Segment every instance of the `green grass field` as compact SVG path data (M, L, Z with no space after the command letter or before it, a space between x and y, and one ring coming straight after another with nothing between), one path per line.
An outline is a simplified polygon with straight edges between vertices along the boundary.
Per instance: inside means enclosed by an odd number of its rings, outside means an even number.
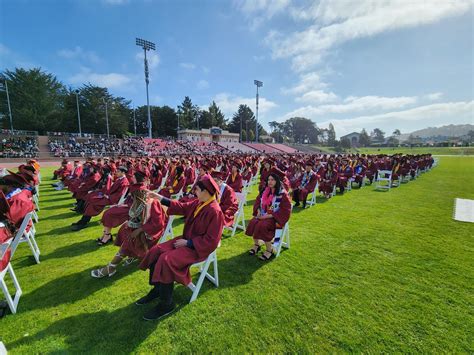
M291 219L291 249L284 251L279 258L266 263L246 254L252 242L242 232L231 238L225 238L218 251L220 288L205 283L196 302L187 304L192 292L181 286L176 287L175 298L181 306L177 312L160 322L144 322L141 318L145 309L134 305L134 301L148 291L147 274L135 266L121 267L113 278L97 280L89 276L91 269L106 264L117 250L115 246L97 247L93 240L102 234L97 217L88 229L71 233L69 225L79 217L69 210L73 201L67 191L56 192L50 186L50 169L44 169L40 200L41 207L37 238L42 252L42 264L35 264L26 244L19 245L13 264L24 292L17 314L0 319L0 339L11 353L88 352L94 353L205 352L429 352L472 353L474 328L474 225L452 220L454 197L473 198L474 157L441 157L439 166L413 181L387 192L378 192L369 186L351 191L304 211L297 209ZM248 220L251 215L250 204L245 211ZM253 202L256 191L249 198Z
M430 153L434 155L474 155L474 147L415 147L411 148L407 147L389 147L373 148L369 147L367 148L363 148L353 149L347 150L348 153L371 154L387 154L389 155L397 153L410 154L416 155L417 154L426 154ZM334 154L337 154L336 150L331 147L323 147L312 145L313 148L326 152Z

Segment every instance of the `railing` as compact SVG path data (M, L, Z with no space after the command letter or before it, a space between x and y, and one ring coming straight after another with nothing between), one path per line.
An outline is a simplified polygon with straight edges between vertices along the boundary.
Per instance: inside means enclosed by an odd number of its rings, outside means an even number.
M107 138L116 139L116 135L109 135L108 138L106 134L101 134L83 133L81 134L73 132L54 132L48 131L46 133L48 137L53 137L62 138L62 137L66 138L70 137L83 138Z
M39 153L37 152L27 152L29 153L21 152L13 152L5 153L7 152L3 152L1 153L0 154L0 159L4 159L8 158L12 159L13 158L37 158L39 157Z
M38 135L38 131L34 131L18 130L13 130L3 129L0 131L0 135L4 135L13 136L11 135L18 136L36 136Z

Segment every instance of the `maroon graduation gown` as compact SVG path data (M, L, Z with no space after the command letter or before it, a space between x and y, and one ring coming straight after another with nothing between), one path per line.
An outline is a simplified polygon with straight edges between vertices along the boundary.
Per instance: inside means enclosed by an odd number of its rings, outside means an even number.
M265 242L270 242L273 240L276 228L282 228L286 224L290 217L291 211L291 202L287 192L283 190L282 197L278 211L274 212L267 212L272 214L273 218L265 219L257 219L256 217L260 208L261 198L261 194L258 195L253 207L253 214L254 218L249 223L246 230L246 234L253 237L255 239L259 239Z
M189 268L192 264L205 260L217 247L221 237L224 224L224 217L217 201L213 201L208 205L202 208L195 218L193 214L200 202L197 200L186 203L182 203L176 200L172 200L168 209L168 215L185 215L185 221L183 235L161 244L154 245L146 255L140 265L141 270L149 268L152 264L156 263L153 274L151 278L152 282L171 283L174 281L178 282L186 286L191 283ZM173 246L175 240L181 238L193 241L193 248L185 246L175 249Z

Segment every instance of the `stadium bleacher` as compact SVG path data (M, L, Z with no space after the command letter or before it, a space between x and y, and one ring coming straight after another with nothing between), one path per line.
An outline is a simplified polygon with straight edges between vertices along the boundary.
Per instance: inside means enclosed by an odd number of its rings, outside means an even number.
M282 153L282 151L280 150L265 144L261 143L245 143L245 145L250 147L257 151L264 153Z
M252 148L247 145L237 142L219 142L220 146L227 149L232 152L239 153L253 153L257 152L257 150Z
M283 152L292 154L293 153L297 153L298 151L297 149L287 146L283 144L273 143L266 143L266 145L274 148L279 150Z

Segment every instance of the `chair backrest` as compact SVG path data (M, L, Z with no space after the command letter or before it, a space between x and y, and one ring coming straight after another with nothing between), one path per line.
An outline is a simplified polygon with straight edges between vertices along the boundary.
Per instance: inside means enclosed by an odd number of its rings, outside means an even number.
M237 200L238 198L239 204L239 211L242 208L246 201L246 199L247 193L241 192L243 193L237 193L237 192L235 193Z
M32 216L32 212L29 212L24 218L21 225L11 243L11 258L12 258L20 241L24 234L31 220Z
M391 170L378 170L378 180L391 180L392 172Z

